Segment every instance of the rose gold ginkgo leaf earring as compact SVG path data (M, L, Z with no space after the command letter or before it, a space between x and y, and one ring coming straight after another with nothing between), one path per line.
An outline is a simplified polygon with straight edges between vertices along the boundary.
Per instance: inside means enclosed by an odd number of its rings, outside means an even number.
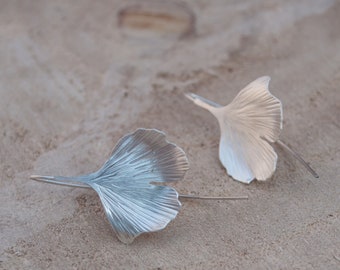
M279 99L274 96L269 92L268 88L270 77L265 76L257 79L242 89L230 104L223 106L192 93L187 93L186 97L193 101L197 105L209 111L217 118L220 128L221 134L219 148L219 157L221 162L226 169L229 175L241 182L249 184L253 179L262 180L266 180L271 177L276 168L277 159L277 155L270 143L277 143L290 152L296 158L312 173L314 177L318 178L317 174L298 154L279 139L279 136L282 129L282 105Z

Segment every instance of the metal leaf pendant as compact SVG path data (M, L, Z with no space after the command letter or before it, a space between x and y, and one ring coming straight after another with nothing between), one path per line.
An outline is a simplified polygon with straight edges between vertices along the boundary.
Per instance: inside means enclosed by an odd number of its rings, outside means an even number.
M139 234L158 231L165 228L169 222L175 218L181 207L177 191L171 187L159 185L155 185L151 183L166 183L181 180L184 176L189 167L187 158L183 150L174 144L167 141L164 133L154 129L139 129L134 132L123 137L114 148L110 157L98 171L87 175L75 177L30 176L35 180L58 184L81 187L91 187L97 192L103 205L108 219L119 239L125 243L131 243Z

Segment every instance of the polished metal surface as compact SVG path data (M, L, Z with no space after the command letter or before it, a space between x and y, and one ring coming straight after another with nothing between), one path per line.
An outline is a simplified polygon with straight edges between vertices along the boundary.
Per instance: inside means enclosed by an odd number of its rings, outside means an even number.
M174 144L167 141L164 133L154 129L139 129L134 132L123 137L114 148L110 157L98 171L87 175L74 177L46 176L33 175L31 179L57 184L81 187L91 187L98 193L109 221L120 240L125 243L130 243L140 234L148 232L154 232L165 228L170 221L175 218L181 207L178 194L174 188L151 183L166 183L181 180L189 167L187 159L183 150Z
M185 94L186 96L197 105L208 110L217 118L221 132L219 148L219 157L221 162L228 172L234 179L244 183L250 183L253 179L262 180L266 180L271 177L276 168L277 159L277 155L272 146L271 143L277 142L291 153L316 177L319 177L314 170L294 151L278 139L282 128L283 115L282 117L282 105L279 99L278 99L269 92L268 88L270 77L265 76L257 79L249 84L242 90L239 93L229 105L223 106L192 93Z

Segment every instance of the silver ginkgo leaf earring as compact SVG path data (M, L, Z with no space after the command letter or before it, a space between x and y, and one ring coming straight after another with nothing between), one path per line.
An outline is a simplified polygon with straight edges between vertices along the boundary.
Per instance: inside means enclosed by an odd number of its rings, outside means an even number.
M226 169L229 175L241 182L249 184L253 179L262 180L266 180L271 177L276 168L277 159L277 155L270 143L278 143L292 154L317 178L317 174L299 155L280 140L279 136L282 129L282 105L279 99L278 99L269 92L268 88L270 77L265 76L257 79L249 84L243 89L239 93L229 105L223 106L192 93L185 95L197 105L208 110L217 118L220 128L221 133L219 149L219 157L221 162Z
M175 218L181 207L179 197L194 199L244 199L248 197L202 197L190 195L180 195L173 187L151 184L155 183L165 183L177 181L182 179L189 167L188 161L183 150L174 144L167 141L164 133L154 129L139 129L134 132L123 137L114 148L110 157L98 171L87 175L72 177L31 175L31 179L50 183L76 187L91 188L97 192L104 207L106 215L118 237L123 243L131 243L139 234L158 231L165 228L169 222Z

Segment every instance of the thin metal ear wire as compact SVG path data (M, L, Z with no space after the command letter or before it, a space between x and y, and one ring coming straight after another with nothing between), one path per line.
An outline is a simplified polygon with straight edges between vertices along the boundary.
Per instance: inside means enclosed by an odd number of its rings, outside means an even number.
M275 142L279 145L286 150L292 155L308 170L315 178L319 178L319 176L316 172L316 171L312 169L310 165L301 157L301 155L291 148L281 140L279 139Z
M89 185L76 182L74 181L78 178L76 177L72 177L50 176L32 175L31 174L30 179L35 181L58 185L72 187L91 189ZM241 196L203 196L184 194L178 193L178 197L181 198L187 199L208 200L247 200L249 197L245 195Z
M301 156L282 141L279 137L282 127L282 105L280 100L275 97L269 92L268 88L270 77L265 76L257 79L241 90L231 103L226 106L222 106L212 101L192 93L185 94L185 96L199 106L211 112L217 119L220 126L221 134L219 150L219 154L221 162L231 176L236 180L246 183L250 183L253 179L264 180L270 178L276 169L277 155L269 143L277 143L291 154L316 178L320 177Z
M123 137L114 148L110 157L99 170L91 174L73 177L32 175L30 179L47 183L67 186L94 189L99 195L109 222L120 240L125 243L131 243L139 234L158 231L165 228L169 222L175 218L181 207L179 197L190 199L221 200L247 199L247 196L233 197L208 197L180 194L172 187L160 185L152 185L151 182L166 183L181 180L189 168L187 157L182 149L166 140L164 133L154 129L139 129L134 132Z

